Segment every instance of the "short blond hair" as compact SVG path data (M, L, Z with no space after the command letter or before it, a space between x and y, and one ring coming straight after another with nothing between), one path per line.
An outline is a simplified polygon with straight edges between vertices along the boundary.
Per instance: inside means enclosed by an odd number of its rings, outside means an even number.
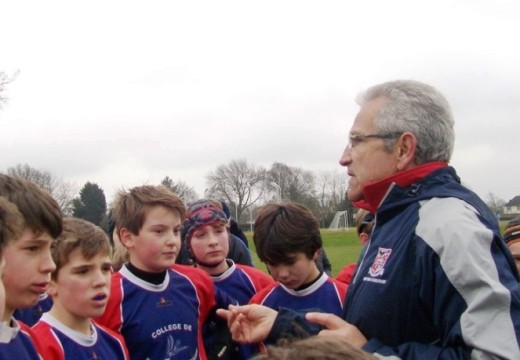
M112 213L115 223L115 227L120 230L126 228L134 234L138 235L145 221L146 217L151 210L156 207L161 206L173 212L178 214L181 220L186 216L186 207L180 198L174 193L166 187L161 185L157 186L146 185L135 187L127 191L122 190L118 194L112 209Z

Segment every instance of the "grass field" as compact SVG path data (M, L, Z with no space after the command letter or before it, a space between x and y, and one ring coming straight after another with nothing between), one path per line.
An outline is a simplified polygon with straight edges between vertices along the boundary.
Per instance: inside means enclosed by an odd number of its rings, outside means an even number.
M351 228L344 230L332 231L324 229L321 230L322 237L327 255L332 265L332 274L334 278L344 265L357 261L361 249L361 245L358 239L355 228ZM266 267L258 258L254 247L252 233L246 231L246 235L249 241L250 248L255 266L267 273ZM507 221L500 221L500 227L502 234Z
M332 275L335 277L339 271L344 265L357 261L361 246L354 228L350 228L346 230L333 231L322 229L321 233L327 255L332 265ZM250 248L255 266L263 271L267 272L265 265L258 259L254 246L251 232L246 232L246 235L249 241Z

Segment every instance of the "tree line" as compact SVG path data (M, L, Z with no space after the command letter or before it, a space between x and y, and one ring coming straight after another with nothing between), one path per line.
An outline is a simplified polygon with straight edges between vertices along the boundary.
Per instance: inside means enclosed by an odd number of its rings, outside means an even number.
M235 159L220 165L206 176L206 189L203 194L198 194L188 183L165 176L160 183L176 193L186 203L202 197L218 199L227 203L233 217L247 230L254 220L255 210L260 206L270 202L283 201L294 201L304 204L311 209L320 222L322 227L327 227L337 211L347 210L352 218L352 206L345 197L347 176L345 172L337 170L315 172L277 162L273 163L269 169L249 163L246 159ZM82 218L107 229L107 215L109 208L102 186L89 181L83 185L78 194L74 185L46 170L34 168L27 164L18 164L7 169L8 174L26 179L35 183L50 193L56 199L64 214Z

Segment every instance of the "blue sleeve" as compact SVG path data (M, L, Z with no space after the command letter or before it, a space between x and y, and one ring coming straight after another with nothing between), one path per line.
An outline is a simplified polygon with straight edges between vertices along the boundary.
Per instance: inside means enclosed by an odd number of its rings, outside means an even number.
M317 334L322 328L318 325L311 323L305 319L305 313L312 310L307 310L304 312L299 312L285 308L278 308L278 314L272 328L265 341L266 344L275 344L280 338L306 338Z

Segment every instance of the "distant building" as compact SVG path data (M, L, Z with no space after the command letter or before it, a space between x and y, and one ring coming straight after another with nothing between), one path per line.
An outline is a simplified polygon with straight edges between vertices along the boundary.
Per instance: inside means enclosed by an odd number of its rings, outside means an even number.
M517 195L512 199L504 205L504 215L520 215L520 195Z

